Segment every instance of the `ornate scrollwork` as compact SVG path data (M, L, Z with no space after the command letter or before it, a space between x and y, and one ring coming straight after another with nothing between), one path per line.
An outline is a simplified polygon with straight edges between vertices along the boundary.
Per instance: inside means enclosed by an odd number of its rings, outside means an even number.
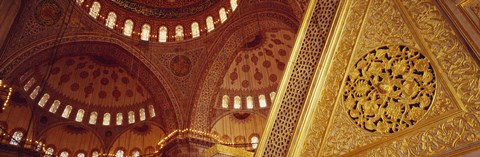
M381 47L368 53L357 61L347 77L345 91L343 96L345 106L350 117L357 125L371 132L386 133L393 133L404 129L417 123L425 114L429 109L432 103L436 87L436 79L428 58L417 51L405 46L391 46L389 47Z

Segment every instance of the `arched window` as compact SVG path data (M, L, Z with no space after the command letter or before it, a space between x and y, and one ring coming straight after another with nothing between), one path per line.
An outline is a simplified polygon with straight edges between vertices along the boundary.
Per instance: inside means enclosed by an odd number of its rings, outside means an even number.
M132 35L134 24L132 20L128 19L127 19L124 24L123 33L125 36L129 36L130 37Z
M142 27L141 38L141 40L148 41L149 41L150 35L150 29L151 29L150 25L146 24L145 23Z
M90 9L89 13L92 17L96 19L99 15L100 10L101 6L99 2L95 1L94 1Z
M82 6L82 5L84 1L85 0L76 0L76 3L81 6Z
M69 118L70 112L71 114L72 106L68 105L67 105L64 110L62 114L62 117L65 118Z
M25 91L28 91L35 82L36 81L35 78L32 77L25 85L24 88Z
M253 97L252 96L248 96L246 99L247 103L247 109L253 109L253 105L254 107L253 102Z
M214 24L213 17L211 16L209 16L206 18L207 32L209 32L215 29Z
M114 12L109 12L108 15L106 22L106 26L112 29L114 28L116 21L117 16L116 15Z
M82 109L79 109L77 112L76 116L75 121L80 122L84 121L83 120L84 112L86 112Z
M165 42L167 41L168 33L167 34L168 30L166 26L161 26L159 29L159 42Z
M110 113L105 113L103 117L103 125L106 126L110 125Z
M49 112L53 113L57 113L56 112L58 109L61 103L59 100L54 100L54 101L51 106L49 110Z
M130 111L128 114L128 120L129 124L135 123L135 116L133 111Z
M35 99L37 96L39 92L40 88L40 86L37 86L32 92L30 95L31 100L32 99Z
M92 151L92 157L98 157L99 156L99 152L98 151L94 151L93 153Z
M156 116L154 106L153 105L149 105L148 107L150 116L150 118L152 118Z
M83 153L79 153L78 152L77 157L85 157L85 154Z
M256 149L258 145L259 141L258 137L257 136L253 136L252 138L251 136L251 144L253 145L251 145L253 149Z
M124 151L122 150L117 150L117 153L116 151L115 157L124 157Z
M199 24L197 22L193 22L191 25L191 28L192 38L195 38L200 36Z
M91 112L89 120L89 124L96 124L97 120L98 113L96 112Z
M135 157L140 157L140 152L137 150L136 150L132 152L132 156Z
M260 95L259 98L259 104L260 108L264 108L268 106L267 105L265 95Z
M10 142L11 145L17 145L19 144L23 137L23 132L19 131L15 131L17 132L13 132L15 133L13 134L11 139Z
M241 107L241 97L239 96L235 96L234 99L234 109L240 109Z
M60 153L60 157L68 157L69 155L69 153L65 151L63 151Z
M228 95L224 95L222 99L222 108L228 108L229 98L229 96Z
M123 121L123 114L121 113L117 113L116 118L116 125L122 125Z
M142 107L139 111L140 121L144 121L146 119L146 115L144 107L143 109Z
M49 98L50 98L49 94L45 93L39 101L38 104L40 107L44 107Z
M221 8L219 11L219 15L221 23L225 22L227 19L227 15L225 9L226 8Z
M49 147L46 149L45 156L46 157L51 157L53 155L54 151L55 150L51 147Z
M271 101L272 102L273 102L276 94L276 92L272 92L268 95L270 95Z
M41 141L39 143L38 141L38 145L37 143L35 150L37 151L40 151L42 148L43 142Z
M237 0L230 0L230 4L233 12L234 11L235 11L238 5Z
M182 41L184 38L183 26L179 25L177 25L175 29L175 40L178 41Z

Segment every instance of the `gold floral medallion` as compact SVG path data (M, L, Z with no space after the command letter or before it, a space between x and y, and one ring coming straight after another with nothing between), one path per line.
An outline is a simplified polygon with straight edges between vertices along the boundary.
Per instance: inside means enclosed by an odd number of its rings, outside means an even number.
M422 54L417 51L405 46L386 46L375 49L358 60L348 75L346 81L345 91L343 95L344 105L348 112L349 117L360 127L371 132L386 133L392 133L397 132L413 125L421 119L429 109L432 103L435 94L436 82L434 71L428 59Z

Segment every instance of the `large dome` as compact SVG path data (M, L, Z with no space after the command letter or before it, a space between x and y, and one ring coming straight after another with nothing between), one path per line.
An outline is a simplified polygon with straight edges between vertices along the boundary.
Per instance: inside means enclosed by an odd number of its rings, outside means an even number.
M147 0L95 0L91 1L77 1L77 4L82 8L93 18L113 31L135 40L165 42L182 41L197 38L211 33L217 28L221 27L223 23L227 22L227 19L232 17L238 5L238 0Z
M109 0L114 3L118 6L135 13L146 16L158 18L172 19L198 15L203 12L207 12L214 6L221 3L221 0Z

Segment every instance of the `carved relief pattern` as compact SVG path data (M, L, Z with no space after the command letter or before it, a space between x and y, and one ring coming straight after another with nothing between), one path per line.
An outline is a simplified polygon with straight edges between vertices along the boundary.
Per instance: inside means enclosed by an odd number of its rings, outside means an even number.
M339 1L337 0L323 0L316 3L315 6L315 10L313 13L312 18L306 30L309 34L303 39L303 43L298 53L292 52L297 55L297 59L293 64L292 70L284 96L280 104L277 116L274 122L273 127L268 138L263 156L285 156L291 141L295 128L296 124L298 121L312 80L315 73L315 69L318 63L327 38L333 22L333 18L338 7Z
M478 2L474 4L471 8L477 17L480 18L480 2Z
M362 21L368 3L361 2L357 1L352 1L353 5L348 9L351 10L350 15L347 20L347 22L352 24L346 25L346 30L342 38L343 39L340 43L339 47L333 60L332 67L329 71L328 77L326 82L330 82L324 87L326 89L322 91L320 100L319 101L316 109L313 118L311 127L308 129L308 133L300 156L316 156L320 151L320 145L318 142L322 140L326 129L326 124L328 123L330 115L331 115L337 92L339 90L349 59L359 32ZM330 74L333 72L337 73L334 75Z
M382 47L372 51L356 62L355 66L347 77L346 84L346 89L343 96L349 117L359 126L371 132L382 133L392 133L397 132L413 125L421 119L429 109L432 102L436 86L434 73L428 59L422 54L416 51L403 46L394 46L392 47Z
M356 155L363 156L381 156L386 153L392 155L394 154L398 156L431 156L444 151L453 150L458 147L469 143L475 142L480 140L480 123L476 117L472 114L466 113L457 117L445 120L438 125L432 128L426 127L412 136L403 137L384 144L374 149L371 149L364 153Z
M472 107L473 108L480 105L480 72L477 65L462 44L457 38L453 29L443 18L442 15L433 3L429 0L414 0L416 1L406 0L407 1L402 1L403 5L406 9L418 30L426 45L437 59L440 66L446 73L457 93L460 95L463 102L470 105L466 108Z
M318 144L322 139L331 114L336 95L338 88L333 88L338 83L342 83L331 78L337 77L341 80L344 74L341 68L335 68L336 65L346 67L340 62L348 62L348 54L354 49L356 43L357 48L356 52L365 52L355 54L355 58L365 57L365 53L382 45L389 45L402 43L414 49L420 50L419 46L413 39L413 33L410 32L403 21L399 11L395 9L393 1L383 1L373 1L369 10L369 15L365 21L364 30L376 30L374 31L364 31L357 43L355 42L358 31L353 28L361 26L364 11L368 3L352 1L352 6L350 14L347 18L346 26L333 62L333 66L329 71L334 71L335 75L329 74L326 85L321 94L321 99L312 119L312 124L307 133L306 140L302 149L302 156L318 156L317 153L322 151L322 156L336 156L345 154L355 149L386 137L386 135L373 134L361 129L357 127L347 126L352 124L346 114L332 114L333 121L331 125L336 126L327 132L326 138L322 141L326 143ZM458 110L447 90L438 85L437 95L429 110L423 119L422 124L430 123L431 120L425 120ZM386 154L393 155L397 155L398 148L383 146L376 148L367 148L377 150L377 156L381 156ZM440 38L445 40L435 45L446 42L452 43L448 40L456 40L455 35ZM462 73L475 74L476 68L473 68L474 71L461 70ZM471 108L479 113L480 109L479 105L472 105ZM346 113L345 109L339 108L333 112ZM444 29L446 24L444 24L434 28ZM456 52L458 56L463 56L465 51L463 52ZM433 49L429 51L437 53L441 50ZM479 87L472 81L473 89ZM458 41L453 44L458 48L460 44ZM444 20L440 18L432 21L438 22ZM470 78L478 78L478 76L469 75ZM444 48L450 47L451 51L454 46L445 46ZM470 65L475 66L474 62L469 62ZM462 63L460 58L456 63ZM453 55L450 59L457 59ZM436 36L430 35L430 37L439 38ZM347 136L354 132L356 133L351 136ZM438 26L435 24L430 24L430 26ZM453 33L453 31L445 31L448 33ZM429 39L426 41L432 41L436 39ZM425 12L421 15L428 15ZM420 15L419 12L414 15ZM323 149L319 148L323 145ZM465 128L471 130L471 128Z

